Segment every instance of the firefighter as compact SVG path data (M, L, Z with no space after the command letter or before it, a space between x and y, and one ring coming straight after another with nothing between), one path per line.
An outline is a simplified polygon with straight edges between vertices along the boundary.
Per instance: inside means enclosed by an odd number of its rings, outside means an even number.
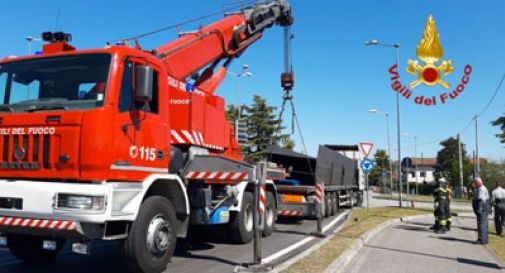
M446 222L446 230L449 231L450 231L452 220L451 212L450 208L450 204L452 199L452 190L451 185L449 181L446 181L444 184L445 189L446 187L447 195L447 200L445 203L445 208L444 210Z
M447 190L445 186L446 182L445 178L441 177L438 181L438 185L433 194L434 196L434 208L435 224L433 228L436 233L446 233L446 226L447 220L445 211L447 206L445 205L448 201Z

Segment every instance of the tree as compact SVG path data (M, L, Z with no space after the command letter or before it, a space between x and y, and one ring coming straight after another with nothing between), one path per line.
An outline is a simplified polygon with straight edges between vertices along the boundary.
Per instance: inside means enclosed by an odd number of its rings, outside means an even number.
M499 162L501 163L491 161L487 161L489 162L485 162L481 167L481 171L480 174L484 184L485 184L489 191L495 187L495 182L500 182L505 183L505 161Z
M380 187L384 185L383 183L387 183L385 184L389 186L388 177L383 175L385 173L389 173L389 163L390 159L385 150L378 149L375 154L374 156L374 160L376 165L369 175L369 184L372 185L378 186Z
M499 126L502 132L502 133L496 135L500 140L500 142L505 144L505 115L498 118L498 119L492 122L492 125L495 126Z
M267 148L270 145L277 145L291 149L294 149L294 142L290 139L288 135L279 133L285 127L279 126L279 122L274 113L277 107L267 105L266 100L260 96L254 95L252 106L244 106L245 113L244 116L247 122L247 131L248 137L247 142L248 146L247 151L247 161L252 162L256 162L263 158Z
M231 104L227 106L226 115L227 120L231 121L234 120L238 119L238 109L235 105ZM245 106L242 106L242 110L243 108Z
M437 153L437 166L436 171L440 173L445 173L454 186L459 186L459 162L458 145L458 141L456 138L450 137L439 144L444 147ZM468 179L471 173L473 168L467 156L465 146L462 142L461 145L462 156L463 164L463 173L464 185L469 186L470 181Z

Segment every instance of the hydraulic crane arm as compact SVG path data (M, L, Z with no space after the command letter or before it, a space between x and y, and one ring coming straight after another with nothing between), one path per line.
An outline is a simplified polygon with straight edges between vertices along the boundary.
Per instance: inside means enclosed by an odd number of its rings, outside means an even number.
M177 79L185 80L207 66L204 72L196 78L196 87L209 93L213 93L226 74L226 68L233 58L237 57L250 45L261 38L264 30L276 24L283 26L288 26L292 24L291 8L286 0L270 0L244 9L240 12L226 17L219 21L201 28L195 32L183 34L177 40L156 48L155 52L166 66L169 74ZM216 69L221 60L225 60L221 67Z

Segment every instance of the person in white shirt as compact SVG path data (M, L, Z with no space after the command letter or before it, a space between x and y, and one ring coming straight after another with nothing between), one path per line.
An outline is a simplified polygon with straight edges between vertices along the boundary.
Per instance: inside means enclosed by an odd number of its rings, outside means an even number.
M501 182L497 182L496 184L496 188L492 191L492 203L494 207L494 221L495 225L496 233L498 236L503 237L502 233L503 229L503 225L505 224L505 189L502 188L502 184Z
M479 244L484 244L484 245L488 243L488 218L490 210L490 198L489 193L486 187L484 186L481 178L478 177L473 180L473 182L475 189L473 198L472 203L473 210L476 216L477 220L478 240L474 243Z

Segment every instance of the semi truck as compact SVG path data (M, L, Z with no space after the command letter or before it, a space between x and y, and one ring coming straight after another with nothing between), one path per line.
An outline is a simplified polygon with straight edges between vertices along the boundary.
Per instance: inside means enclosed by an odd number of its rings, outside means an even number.
M68 240L74 253L89 254L92 240L120 240L122 247L122 255L130 270L137 272L161 272L166 268L173 254L177 239L186 237L189 225L227 225L230 239L239 243L251 242L253 234L253 182L255 167L243 161L233 128L225 118L225 101L214 93L226 76L229 65L253 44L262 38L263 32L274 25L289 27L293 22L290 4L283 0L261 1L193 31L179 33L179 37L171 42L151 50L144 49L136 39L107 45L103 48L80 50L71 45L71 35L63 32L46 32L41 35L45 43L40 54L5 58L0 61L0 207L0 245L7 245L15 256L27 262L47 261L55 257ZM271 235L275 223L276 193L274 183L267 183L263 235ZM282 82L293 86L292 73L282 73Z
M270 163L269 175L276 185L278 204L278 216L293 217L301 218L306 217L312 218L317 216L317 200L316 184L323 184L324 192L322 199L321 211L322 217L328 217L334 215L341 206L361 206L363 199L364 180L363 175L358 165L359 160L361 156L357 145L320 145L317 158L275 146L269 147L266 157Z

